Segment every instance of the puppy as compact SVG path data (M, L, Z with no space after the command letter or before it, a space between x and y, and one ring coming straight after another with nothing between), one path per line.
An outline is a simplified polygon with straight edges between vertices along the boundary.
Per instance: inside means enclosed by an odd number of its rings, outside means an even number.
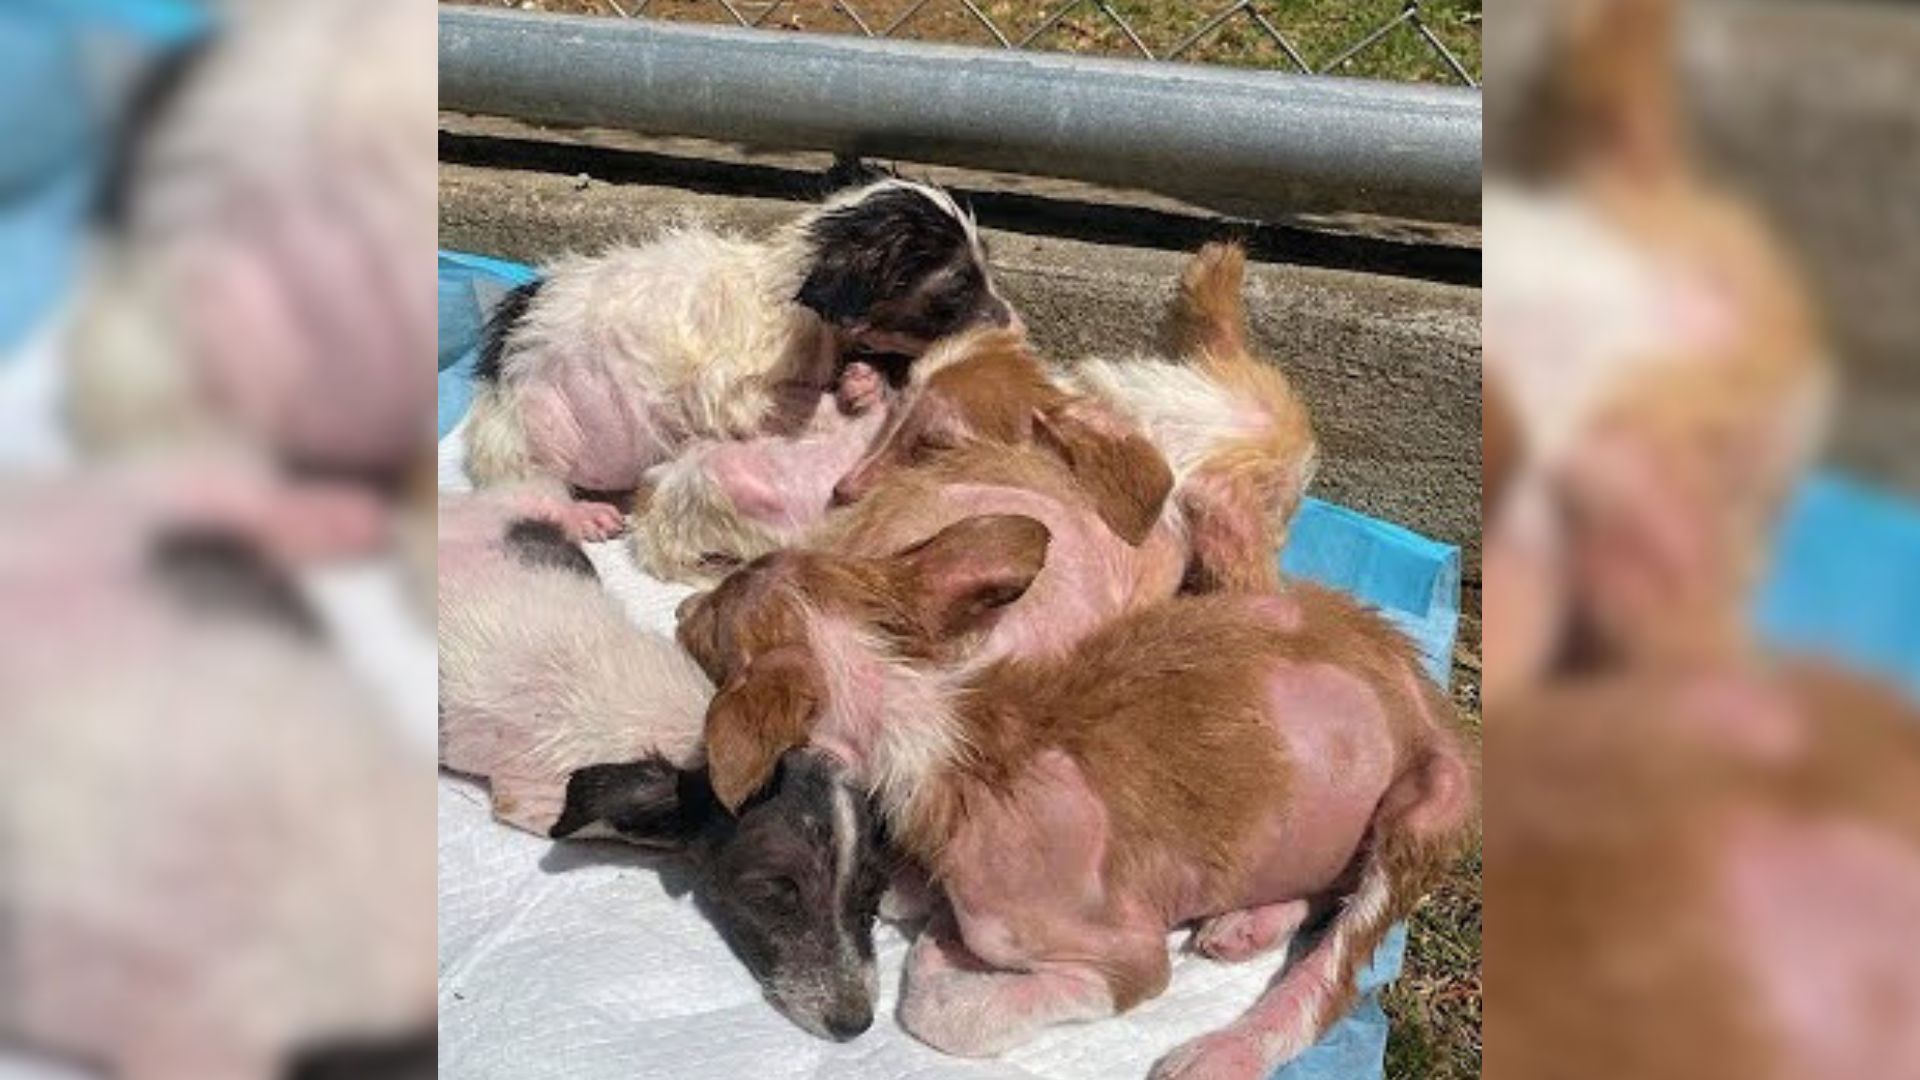
M696 901L761 986L773 1007L813 1035L838 1041L850 1040L870 1028L879 991L872 933L894 865L877 816L840 761L807 749L784 754L765 785L733 810L720 806L705 769L682 770L657 757L585 767L569 778L563 814L550 831L554 838L607 836L680 852L693 865Z
M1552 671L1652 658L1736 656L1745 646L1746 599L1763 562L1765 535L1775 508L1815 448L1830 392L1826 351L1804 287L1756 215L1703 177L1688 151L1675 102L1672 0L1582 0L1561 10L1531 122L1530 170L1517 181L1490 182L1486 199L1485 384L1503 436L1499 505L1489 507L1485 561L1491 599L1485 625L1489 700Z
M233 501L208 502L202 475L72 474L0 485L0 522L0 551L0 834L0 1041L120 1076L268 1078L285 1075L290 1058L323 1065L341 1042L406 1049L431 1038L435 981L432 792L415 754L342 658L328 651L274 540L253 525L285 526L277 491L268 483Z
M495 313L483 350L477 396L467 427L469 473L481 485L542 475L590 491L627 492L640 487L646 470L675 456L694 438L742 439L800 429L855 348L915 356L936 339L974 325L1013 325L1016 317L989 280L985 250L971 219L944 191L890 178L839 196L760 242L690 227L594 257L571 257L549 267L545 279L513 292ZM610 530L604 511L590 525L600 539Z
M671 641L638 628L600 584L584 554L550 520L535 516L543 507L512 493L445 496L441 498L439 565L440 762L444 768L488 780L496 818L543 836L561 816L567 777L581 766L655 756L686 768L699 765L699 720L713 691L700 671Z
M1915 1075L1920 1063L1920 888L1920 715L1889 689L1809 664L1776 671L1740 663L1606 673L1533 690L1507 703L1487 744L1486 887L1487 1056L1489 1077L1746 1079Z
M615 838L685 856L695 868L694 892L700 904L781 1012L815 1035L846 1040L870 1026L877 990L871 935L888 869L867 798L851 785L842 766L820 755L795 752L737 814L721 809L709 786L698 740L712 687L672 640L636 628L596 580L591 564L550 519L524 516L553 508L544 495L507 490L443 499L440 551L440 761L443 767L488 781L496 818L519 828L552 838Z
M1038 657L1059 654L1118 615L1172 596L1181 585L1186 551L1169 532L1155 531L1136 547L1114 534L1075 476L1055 455L1035 447L978 444L946 453L924 467L895 474L868 498L836 512L805 540L807 550L878 558L913 547L970 517L1017 514L1041 522L1050 534L1043 566L1027 588L966 651L971 658Z
M833 486L855 463L877 435L893 394L878 371L862 361L853 361L844 370L838 393L820 397L813 420L800 435L765 435L743 440L706 439L691 444L674 459L647 471L631 542L637 564L648 573L663 580L709 585L754 557L797 543L818 525L829 509Z
M430 152L435 83L415 60L433 45L431 12L372 0L292 0L229 12L136 144L124 150L111 227L79 303L66 347L65 407L78 448L97 459L183 445L238 445L294 470L336 500L357 498L366 514L381 513L409 470L432 458L432 439L423 419L432 409L435 379L422 360L435 346L434 290L421 269L434 252L435 166ZM406 507L429 519L432 502ZM337 554L364 555L367 544Z
M1285 596L1229 594L1172 600L1114 621L1056 660L952 664L953 645L981 632L1029 587L1044 563L1048 531L1032 518L974 517L891 559L863 559L787 551L760 560L684 608L681 639L724 687L706 717L714 792L729 806L757 786L787 749L807 743L838 756L871 785L896 844L934 873L951 905L951 924L919 940L910 959L901 1020L914 1035L953 1054L990 1055L1024 1042L1047 1025L1111 1016L1161 992L1170 976L1164 936L1170 927L1210 916L1213 947L1239 957L1280 946L1316 905L1337 905L1323 938L1234 1025L1181 1047L1157 1066L1158 1076L1263 1076L1313 1042L1353 999L1353 975L1394 920L1405 916L1459 839L1472 810L1472 780L1445 697L1422 677L1412 648L1385 623L1339 595L1304 584Z
M1155 528L1168 530L1190 548L1189 575L1193 587L1270 590L1278 584L1275 554L1314 470L1316 447L1306 410L1282 372L1247 352L1242 287L1245 255L1237 246L1215 244L1203 249L1186 268L1169 319L1177 360L1084 361L1064 372L1049 372L1018 338L1001 333L976 333L939 346L915 367L904 399L873 449L835 490L840 502L857 502L888 476L977 441L1038 445L1051 451L1074 471L1118 536L1138 544Z

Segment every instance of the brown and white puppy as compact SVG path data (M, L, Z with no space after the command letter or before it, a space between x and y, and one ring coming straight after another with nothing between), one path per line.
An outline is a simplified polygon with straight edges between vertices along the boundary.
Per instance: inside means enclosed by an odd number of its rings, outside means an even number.
M1012 325L1016 320L989 280L985 249L971 218L943 190L889 178L838 196L761 241L694 226L670 231L651 241L552 264L543 279L513 292L496 312L483 347L479 390L466 429L469 473L481 485L544 476L586 491L627 492L640 488L646 470L672 458L695 439L741 439L800 430L856 348L915 356L936 339L974 325ZM616 530L620 515L601 505L582 514L596 538Z
M1017 336L980 332L938 346L913 369L909 390L874 448L835 490L840 502L856 502L893 473L920 466L963 446L980 442L1044 446L1071 468L1117 534L1137 544L1156 528L1170 532L1190 549L1189 583L1199 588L1271 589L1278 583L1275 554L1313 471L1316 451L1307 411L1280 370L1247 352L1242 289L1245 256L1238 246L1217 244L1204 248L1187 267L1169 316L1177 359L1086 360L1064 371L1049 371Z
M1186 551L1171 533L1157 530L1135 546L1114 533L1074 473L1053 454L1036 447L977 444L944 454L924 467L896 473L859 504L840 509L806 539L804 548L843 555L881 557L910 548L971 517L1014 514L1041 522L1049 536L1043 566L1018 600L1009 605L965 652L972 659L1057 656L1118 615L1170 597L1181 587Z
M1673 0L1583 0L1561 6L1530 123L1529 172L1489 185L1486 200L1485 382L1506 442L1499 505L1489 507L1485 562L1490 598L1485 626L1489 700L1550 670L1646 656L1737 655L1745 638L1746 598L1764 557L1764 537L1775 507L1814 449L1829 393L1825 348L1804 287L1767 230L1747 206L1706 179L1688 152L1675 99Z
M1445 697L1423 679L1413 649L1383 621L1335 593L1305 585L1288 594L1182 597L1116 619L1058 659L955 664L954 650L1000 617L1041 572L1049 534L1031 518L971 518L892 558L870 559L787 551L762 559L682 608L681 640L723 687L706 719L713 790L728 804L758 784L785 750L805 743L839 757L871 785L895 843L930 871L950 902L951 923L922 938L911 955L901 1018L909 1032L953 1054L997 1054L1053 1024L1111 1016L1161 992L1170 976L1164 935L1174 926L1210 917L1212 947L1238 957L1280 946L1319 904L1338 907L1322 939L1233 1026L1180 1047L1157 1067L1159 1076L1262 1076L1312 1043L1352 1000L1353 973L1441 867L1472 814L1472 780Z
M552 838L614 838L677 854L692 866L695 898L779 1010L808 1031L831 1039L848 1039L870 1026L877 989L871 936L888 868L868 801L839 764L821 755L795 752L738 813L721 808L708 783L699 737L712 689L702 672L670 638L640 629L601 587L587 558L547 515L556 503L540 491L506 490L442 498L439 609L441 766L488 782L496 818L516 827Z
M1615 673L1555 684L1511 699L1487 741L1486 833L1486 1075L1491 1078L1753 1080L1920 1075L1920 808L1920 713L1889 690L1813 665L1772 672L1756 665L1724 664Z

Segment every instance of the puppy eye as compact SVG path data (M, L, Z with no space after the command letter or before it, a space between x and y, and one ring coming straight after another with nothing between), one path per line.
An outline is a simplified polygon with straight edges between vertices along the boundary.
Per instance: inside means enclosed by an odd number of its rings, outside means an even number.
M959 448L959 440L951 433L935 429L929 429L918 436L912 443L909 450L910 460L916 464L923 463L939 453Z
M782 875L751 878L743 884L742 891L757 901L788 910L797 909L801 903L801 892L798 884L793 878Z

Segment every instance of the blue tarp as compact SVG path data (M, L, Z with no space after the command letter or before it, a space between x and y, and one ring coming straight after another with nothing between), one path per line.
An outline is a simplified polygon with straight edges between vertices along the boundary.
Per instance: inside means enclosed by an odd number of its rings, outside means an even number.
M1909 696L1920 701L1920 511L1912 503L1839 475L1821 474L1804 481L1787 506L1777 539L1772 573L1756 599L1755 618L1764 640L1782 650L1821 656L1902 687Z
M480 333L492 308L509 289L536 279L535 271L522 265L475 255L442 251L438 260L438 309L439 313L437 434L443 439L465 414L472 397L471 381L478 357Z
M110 134L134 75L152 60L195 39L207 29L207 17L198 4L179 0L8 0L0 5L0 141L0 269L0 359L7 357L61 300L71 285L87 213L93 201Z

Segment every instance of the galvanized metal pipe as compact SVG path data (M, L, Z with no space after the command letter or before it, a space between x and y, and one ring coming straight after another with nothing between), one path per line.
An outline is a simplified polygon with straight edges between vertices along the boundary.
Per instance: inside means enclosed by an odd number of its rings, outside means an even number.
M1480 95L1472 90L951 46L668 24L656 21L534 15L461 7L440 10L439 72L442 108L550 123L614 127L649 134L701 137L769 149L806 150L1042 175L1151 190L1238 215L1266 218L1309 212L1356 211L1452 221L1478 220L1480 183Z

